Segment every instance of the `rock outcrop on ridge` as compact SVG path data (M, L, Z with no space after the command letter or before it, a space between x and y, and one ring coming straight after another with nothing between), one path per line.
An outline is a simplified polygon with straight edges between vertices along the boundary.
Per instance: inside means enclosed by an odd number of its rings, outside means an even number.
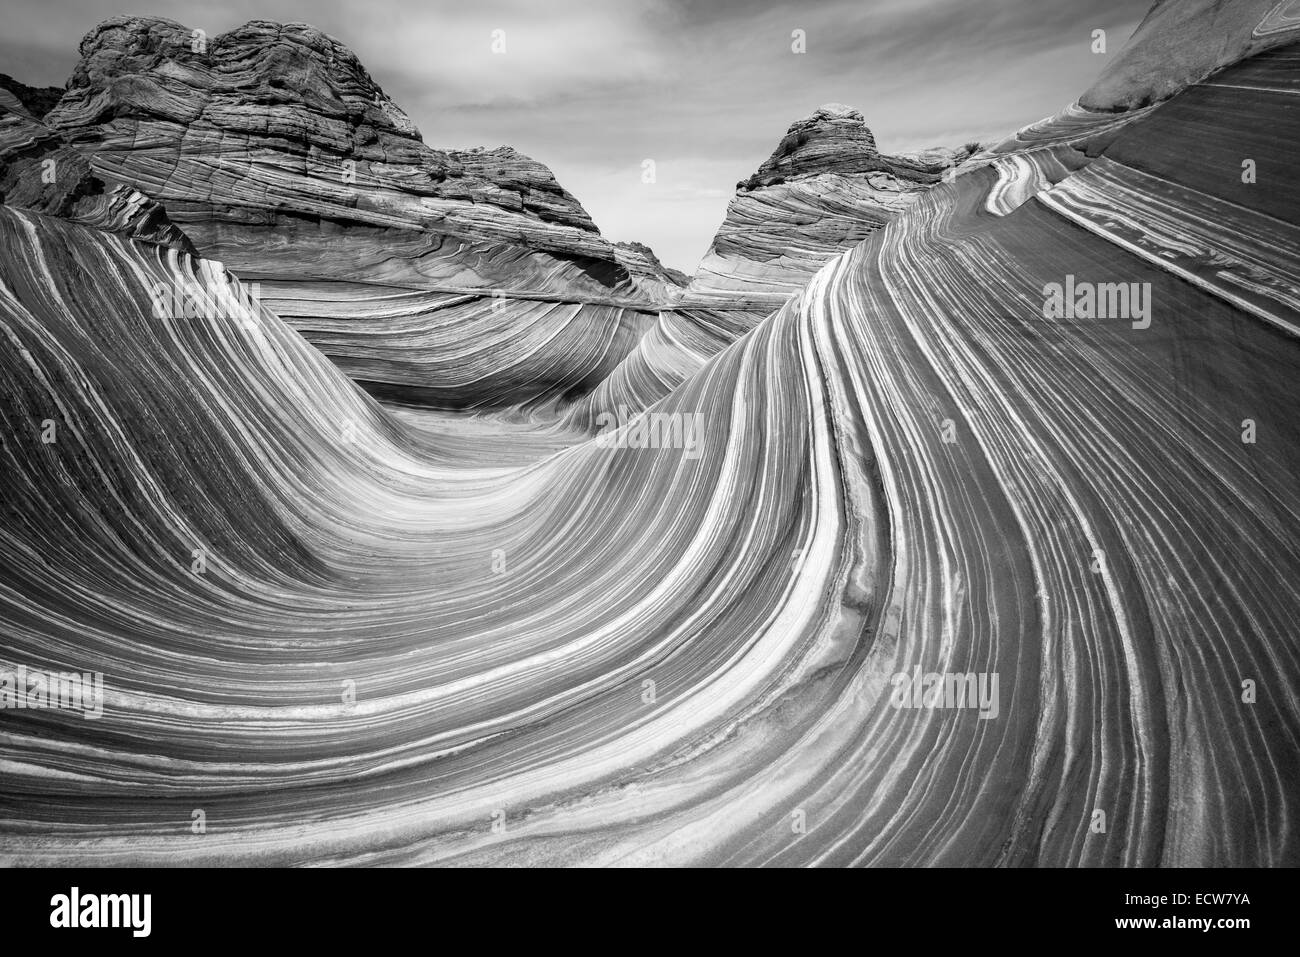
M133 188L121 183L106 183L92 172L89 161L57 132L44 125L26 106L40 99L27 94L25 100L0 81L0 204L29 209L60 217L142 241L168 246L190 253L196 252L186 236L171 222L162 206Z
M971 156L972 148L934 148L916 154L882 155L860 112L842 104L828 104L792 124L772 154L753 175L741 182L709 250L686 289L672 308L663 310L636 347L598 387L570 406L566 420L578 428L590 428L600 415L624 409L642 410L677 387L713 356L797 294L828 260L863 241L908 207Z
M57 103L66 90L61 87L31 87L4 73L0 73L0 89L5 90L15 96L28 115L38 120L42 119Z
M636 242L620 242L615 245L616 260L632 275L637 278L639 287L661 297L661 301L666 304L674 303L680 296L682 291L690 282L690 277L681 271L663 265L649 246Z
M560 402L620 360L664 301L676 296L677 284L653 258L617 248L601 236L588 214L543 165L508 147L443 152L426 146L414 124L383 92L347 46L309 26L255 21L216 37L205 38L179 24L162 19L114 18L93 29L81 42L81 60L46 122L86 156L96 176L133 187L162 204L204 257L219 260L246 279L262 281L282 314L347 370L384 395L458 407L486 407L509 391L517 404ZM493 332L474 341L500 340L512 324L537 330L535 345L505 382L477 379L447 387L466 367L463 342L449 344L442 333L468 317ZM600 359L565 354L557 349L570 338L599 343ZM331 308L318 309L322 284L338 289ZM500 358L489 353L467 365L483 368ZM526 380L536 385L532 396L518 392Z
M710 249L688 288L686 303L772 310L803 286L826 260L863 240L915 200L970 154L967 149L937 149L910 156L881 155L861 112L840 104L828 104L793 124L770 157L747 179L741 182Z

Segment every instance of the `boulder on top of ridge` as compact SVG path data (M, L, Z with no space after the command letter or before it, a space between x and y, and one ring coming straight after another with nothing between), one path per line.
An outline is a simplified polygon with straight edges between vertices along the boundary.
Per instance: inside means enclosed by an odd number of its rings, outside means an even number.
M741 191L779 184L788 180L831 173L846 175L886 172L917 183L932 184L940 179L943 172L969 155L969 151L937 147L910 154L886 155L880 152L873 134L860 111L842 104L825 104L791 125L773 153L752 176L736 185Z
M972 149L936 147L903 155L882 155L861 111L842 104L825 104L791 125L775 150L751 177L739 183L723 222L683 297L686 305L769 311L803 285L830 256L865 239L971 155Z
M841 104L827 104L816 109L808 116L793 122L772 154L749 179L745 180L738 188L753 188L793 177L832 172L858 173L881 167L876 142L860 111Z

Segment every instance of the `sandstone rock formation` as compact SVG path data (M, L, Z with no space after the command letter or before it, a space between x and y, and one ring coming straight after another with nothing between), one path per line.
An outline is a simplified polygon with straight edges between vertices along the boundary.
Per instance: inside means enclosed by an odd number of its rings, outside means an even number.
M703 363L797 294L826 261L869 237L970 156L969 148L934 148L914 155L882 155L860 112L841 104L827 104L792 125L771 155L750 178L741 182L709 250L686 289L670 309L663 310L645 337L594 390L570 405L564 421L577 429L591 429L599 416L623 409L641 410L658 401L700 369Z
M663 265L648 246L635 242L620 242L615 245L615 255L617 260L636 280L641 289L667 305L679 300L682 290L690 283L690 277L679 271Z
M282 315L348 370L385 395L462 407L489 406L507 391L517 402L560 402L573 386L616 364L661 303L675 296L677 284L651 256L619 249L602 238L589 216L544 166L508 147L446 152L427 147L409 118L385 95L347 46L309 26L255 21L210 40L166 19L113 18L90 32L81 43L82 59L47 123L87 157L97 177L137 188L163 205L204 256L220 260L244 278L272 285ZM474 366L489 368L495 359L492 344L516 324L538 329L537 348L507 381L464 380L464 340L439 353L446 303L495 333L475 339L488 349ZM558 351L548 341L563 327L558 343L574 337L605 345L600 362ZM322 284L336 292L328 308L318 308ZM536 383L533 395L518 392L525 380ZM460 377L463 388L445 386Z
M914 156L882 156L861 112L840 104L827 104L792 125L771 156L747 180L740 182L726 217L688 289L686 303L771 311L791 296L833 255L857 244L914 201L969 154L965 149L938 149Z
M1300 171L1290 159L1300 41L1250 56L1158 103L1117 116L1072 109L1011 139L834 256L775 312L672 308L651 319L616 387L647 396L677 372L654 364L669 349L698 365L649 407L660 438L693 422L691 443L646 442L647 416L593 439L534 424L389 408L371 397L263 303L223 323L149 318L150 289L160 282L207 299L243 285L219 264L28 210L0 206L0 667L12 697L14 669L103 673L102 716L46 707L4 711L1 864L1295 866L1300 863L1300 418L1293 413L1300 374ZM509 329L483 321L461 345L479 378L535 396ZM387 316L459 309L437 291L392 287ZM309 292L358 323L368 283L321 282ZM1243 154L1269 173L1251 184L1240 175ZM193 808L221 826L192 832Z
M86 157L68 145L62 136L41 123L14 91L0 86L0 203L47 213L143 241L160 244L193 253L193 247L158 203L125 184L107 184L92 173ZM27 103L39 99L27 94Z
M1295 0L1157 0L1134 34L1090 89L1078 101L1084 109L1104 111L1130 110L1162 101L1229 64L1293 40L1300 23L1300 3Z
M27 114L38 120L43 118L57 103L65 91L63 87L31 87L4 73L0 73L0 90L6 90L17 99Z

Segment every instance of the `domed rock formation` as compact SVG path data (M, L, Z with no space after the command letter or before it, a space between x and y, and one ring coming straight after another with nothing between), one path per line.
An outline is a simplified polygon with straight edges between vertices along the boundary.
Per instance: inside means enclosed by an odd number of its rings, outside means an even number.
M752 176L738 184L736 195L705 259L701 262L685 297L686 304L761 310L773 309L798 290L829 257L865 239L969 155L967 150L938 148L910 156L883 156L860 111L840 104L828 104L792 124L776 149Z
M605 344L594 371L611 370L678 284L652 260L620 253L600 235L589 215L544 166L508 147L443 152L424 145L417 128L342 43L308 25L253 21L212 39L165 19L118 17L99 25L81 41L81 60L47 123L86 157L97 177L136 188L162 205L204 256L220 260L247 280L258 280L286 319L378 394L458 407L489 407L511 389L517 402L552 403L586 387L593 359L555 351L572 337ZM468 318L484 328L508 328L513 321L536 330L535 346L505 383L474 379L449 389L464 364L463 343L443 351L443 330ZM535 382L535 395L520 395L510 383ZM322 306L321 283L333 284L332 304Z
M585 211L542 165L509 148L447 152L426 147L413 123L380 89L347 46L307 25L255 21L209 40L170 20L115 17L92 30L81 42L81 59L48 123L89 156L98 174L137 186L164 204L206 255L217 255L236 268L247 255L269 272L278 264L327 278L371 277L382 258L384 278L527 289L535 293L551 288L613 296L637 292ZM437 241L408 238L394 250L378 251L402 231L440 237ZM475 245L475 255L466 255L449 239ZM493 254L493 245L514 247L514 255Z

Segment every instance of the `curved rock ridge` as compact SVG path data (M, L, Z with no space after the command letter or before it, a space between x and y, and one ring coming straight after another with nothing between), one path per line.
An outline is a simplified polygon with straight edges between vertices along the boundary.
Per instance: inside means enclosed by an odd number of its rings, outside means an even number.
M415 291L397 286L341 282L315 283L260 280L260 299L372 394L390 401L448 410L492 412L541 420L563 415L575 400L596 388L636 347L643 333L655 323L655 313L605 304L563 301L535 297Z
M1300 0L1157 0L1135 32L1091 88L1080 97L1079 104L1087 109L1106 111L1129 110L1165 100L1181 90L1242 59L1300 39Z
M754 328L763 317L752 311L734 310L674 308L661 311L656 320L648 325L634 347L592 390L562 407L555 407L564 427L583 433L604 432L611 419L646 410L667 396L700 370L708 360Z
M511 391L520 380L483 381L449 393L437 375L457 362L460 351L412 353L442 346L438 316L421 327L408 309L386 314L383 308L399 292L479 297L477 322L506 324L517 302L550 299L549 319L567 319L569 304L586 303L584 332L603 342L620 345L678 293L678 284L647 250L620 249L601 237L590 217L544 166L508 147L455 151L433 150L345 45L310 26L257 20L210 39L168 19L119 17L99 25L82 40L80 61L48 123L87 157L96 176L133 187L160 202L204 256L220 261L247 279L275 282L286 316L344 367L365 363L377 388L410 401L431 401L440 394L456 408L479 407ZM528 375L549 383L518 397L524 403L549 392L556 382L587 381L593 370L557 347L568 338L554 326L555 342L538 339ZM337 310L313 313L321 282L347 282L355 320L339 327ZM533 325L538 311L527 304L517 317L520 325ZM328 337L314 334L321 324L333 324Z
M1086 110L1075 103L1053 116L1022 129L1000 143L976 152L977 143L958 150L940 147L905 156L881 157L859 111L830 103L796 124L758 174L741 183L710 251L674 310L661 312L657 326L599 387L572 405L564 421L572 428L593 429L600 415L648 408L700 369L704 362L796 294L828 259L867 238L910 205L938 180L993 165L999 180L987 195L986 210L1003 216L1037 193L1087 165L1127 124L1151 112L1152 106L1116 115ZM919 182L908 178L919 168L924 174ZM883 169L909 170L902 178ZM774 173L783 161L788 177Z
M6 90L18 100L26 113L38 120L42 119L57 103L65 91L63 87L31 87L4 73L0 73L0 90Z
M172 223L161 206L133 188L120 184L107 184L93 174L86 158L68 145L63 137L40 122L15 92L0 87L0 203L47 213L139 240L175 247L190 253L196 252L186 236Z
M870 236L970 155L970 149L937 148L903 156L882 156L860 112L842 104L827 104L793 124L774 152L752 177L741 183L707 255L674 305L662 312L652 330L599 387L571 405L564 420L569 427L593 429L601 416L648 408L700 369L704 362L798 293L827 260Z
M841 104L827 104L792 125L775 150L754 175L741 183L706 257L702 261L683 299L688 305L772 311L804 285L829 257L862 241L969 155L967 149L936 149L909 156L882 156L861 112Z
M1300 40L1300 0L1243 0L1229 4L1223 0L1191 0L1179 3L1157 0L1136 31L1092 87L1076 101L1058 113L1026 127L970 159L955 173L962 174L999 161L1002 155L1043 149L1032 161L1040 165L1040 186L1060 181L1045 174L1048 169L1071 171L1086 165L1130 123L1147 115L1159 103L1250 56ZM1015 161L1021 165L1029 161L1023 157Z
M792 284L783 273L791 261L752 262L741 259L723 260L710 253L683 299L683 308L661 313L659 322L603 383L571 407L565 423L574 428L592 430L600 416L623 410L644 410L696 373L710 357L753 327L777 302L784 301ZM997 178L985 196L985 212L1003 216L1096 160L1127 126L1151 114L1159 104L1105 112L1084 108L1078 100L1056 114L1023 128L1000 142L978 151L938 148L903 157L914 166L939 167L949 163L944 179L992 167ZM804 270L824 261L825 247L784 246L795 234L791 215L772 212L786 197L762 195L756 203L739 192L729 212L747 228L734 230L743 244L751 235L787 256L808 255ZM876 148L857 110L831 103L791 126L791 133L765 165L770 175L777 159L799 149L799 133L824 125L868 154ZM1186 20L1168 17L1170 10L1158 4L1131 42L1139 49L1129 60L1135 62L1161 44L1161 31L1173 30L1184 39L1197 31L1212 36L1221 9L1215 4L1186 7ZM1293 5L1285 2L1248 9L1243 22L1255 38L1251 49L1270 49L1300 35ZM836 189L850 197L857 184L826 178L814 171L805 176L814 187L826 185L811 202L799 204L799 212L820 220L818 226L830 235L838 225L831 210L817 210ZM1226 42L1213 66L1220 70L1232 65L1243 48ZM870 234L852 208L848 210L843 235ZM1271 255L1258 246L1250 252L1284 265L1286 246ZM1189 85L1185 77L1166 85L1169 95ZM813 153L827 159L824 135ZM1151 77L1127 77L1130 85L1146 82ZM1148 100L1152 97L1133 95L1129 101ZM1085 178L1070 188L1082 188Z
M0 666L103 673L102 717L57 708L7 711L0 741L2 858L8 864L366 864L1278 866L1300 865L1300 418L1292 413L1300 366L1300 171L1284 156L1299 123L1293 103L1300 48L1254 57L1131 120L1082 167L1049 171L1055 184L1030 191L1016 184L1057 152L1033 146L934 187L864 240L830 259L794 297L740 336L682 308L642 337L705 352L711 336L732 340L649 409L601 440L527 427L475 437L480 420L388 411L263 306L221 323L150 318L149 288L160 279L208 296L239 285L220 265L22 210L0 208L0 502ZM662 439L671 423L699 422L691 443L648 442L650 423ZM1054 310L1052 288L1107 292ZM1243 149L1269 174L1250 185L1238 176ZM649 388L624 366L620 389Z

